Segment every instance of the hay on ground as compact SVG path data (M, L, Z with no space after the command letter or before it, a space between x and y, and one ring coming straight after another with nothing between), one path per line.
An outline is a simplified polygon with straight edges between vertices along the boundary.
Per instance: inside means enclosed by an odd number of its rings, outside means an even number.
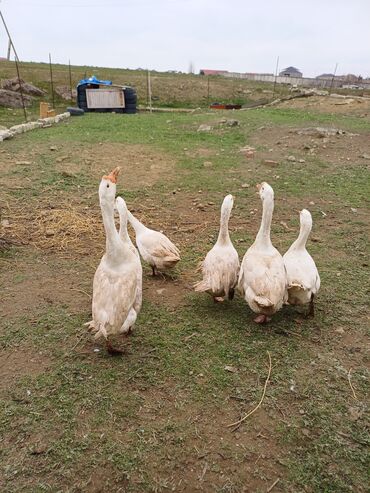
M81 205L65 204L59 204L57 208L52 208L42 205L35 210L23 210L17 214L13 211L9 211L10 222L8 227L10 241L16 239L23 244L31 244L40 249L44 250L64 252L83 255L95 251L99 251L103 250L105 245L103 228L101 216L99 210L85 209Z

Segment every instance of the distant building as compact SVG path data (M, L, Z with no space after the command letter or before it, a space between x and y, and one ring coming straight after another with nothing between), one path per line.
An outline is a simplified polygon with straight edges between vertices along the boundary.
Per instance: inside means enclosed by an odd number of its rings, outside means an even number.
M228 71L224 70L215 70L205 69L201 69L199 73L201 75L224 75L228 73Z
M361 82L363 78L359 76L352 74L335 75L333 74L322 74L318 76L317 75L316 79L325 80L330 80L332 79L349 83L354 83Z
M331 80L334 76L334 74L330 74L330 73L328 74L322 74L316 77L316 79L325 80Z
M344 80L349 83L355 83L359 81L359 78L359 77L353 74L349 74L342 76L342 80ZM360 79L361 81L362 79L362 78Z
M280 76L293 77L301 77L304 75L296 68L291 66L289 67L288 67L279 73Z

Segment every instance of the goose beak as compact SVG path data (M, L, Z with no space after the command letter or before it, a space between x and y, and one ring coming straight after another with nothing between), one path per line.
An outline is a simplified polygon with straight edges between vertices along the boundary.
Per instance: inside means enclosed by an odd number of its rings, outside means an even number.
M261 189L262 185L262 183L261 185L260 183L256 185L257 190L259 191Z
M120 172L121 167L116 167L115 169L111 171L109 175L102 177L105 179L109 180L113 183L116 184L117 182L118 176Z

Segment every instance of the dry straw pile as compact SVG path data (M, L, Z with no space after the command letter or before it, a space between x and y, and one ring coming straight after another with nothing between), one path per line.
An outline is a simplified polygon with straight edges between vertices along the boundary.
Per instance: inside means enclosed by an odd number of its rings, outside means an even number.
M58 203L58 207L48 206L41 204L39 208L34 209L10 210L6 212L10 223L6 225L4 237L13 242L23 244L30 244L42 250L62 252L73 255L85 255L105 248L104 234L100 210L96 210L69 203Z

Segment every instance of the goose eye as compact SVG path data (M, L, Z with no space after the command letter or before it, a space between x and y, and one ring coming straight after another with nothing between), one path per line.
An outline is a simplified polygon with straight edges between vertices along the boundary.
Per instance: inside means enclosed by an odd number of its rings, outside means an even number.
M109 184L107 184L107 188L109 188Z

